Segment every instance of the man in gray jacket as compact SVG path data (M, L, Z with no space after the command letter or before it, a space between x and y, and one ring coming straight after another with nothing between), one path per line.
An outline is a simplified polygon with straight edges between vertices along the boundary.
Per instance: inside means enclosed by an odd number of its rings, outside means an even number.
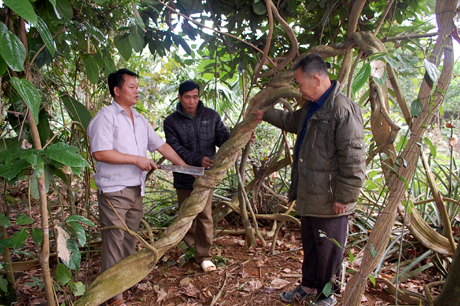
M280 295L281 300L289 303L293 301L316 297L314 305L328 306L337 304L336 294L340 293L338 278L341 272L341 265L347 234L348 217L355 209L360 191L365 177L365 151L362 113L360 107L340 92L340 83L330 80L325 62L319 54L310 54L297 62L294 66L296 81L300 87L300 92L307 101L301 109L292 112L270 109L265 112L260 110L253 112L258 123L264 120L288 132L297 134L289 195L289 201L297 200L296 213L301 216L301 231L304 256L301 285ZM331 281L333 295L324 296L323 289ZM332 241L338 242L339 246Z

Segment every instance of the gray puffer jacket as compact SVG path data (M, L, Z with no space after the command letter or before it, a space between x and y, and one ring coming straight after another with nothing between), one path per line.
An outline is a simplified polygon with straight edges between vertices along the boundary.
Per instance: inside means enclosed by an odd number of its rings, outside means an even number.
M333 209L333 201L348 205L347 210L343 215L351 214L355 210L360 191L365 178L365 151L363 125L363 120L360 107L339 91L340 85L336 80L335 85L322 107L308 121L306 134L299 152L294 152L294 158L289 196L290 200L297 200L296 213L301 216L324 217L337 217ZM270 109L264 113L263 120L291 133L295 133L300 136L312 101L307 101L301 109L292 112ZM299 140L297 138L295 149Z
M216 152L216 146L220 147L224 142L228 140L230 133L223 123L219 114L215 111L204 106L203 102L200 100L197 107L195 118L192 118L186 114L180 102L177 105L177 110L166 118L164 122L164 129L166 141L187 164L193 166L202 166L202 161L205 156L213 159ZM190 175L177 173L173 173L174 177L174 188L183 189L192 189L195 178Z

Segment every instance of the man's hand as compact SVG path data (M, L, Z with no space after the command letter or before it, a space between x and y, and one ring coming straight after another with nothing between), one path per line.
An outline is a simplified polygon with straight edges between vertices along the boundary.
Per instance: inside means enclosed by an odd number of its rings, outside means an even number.
M347 205L346 204L342 204L338 202L333 202L333 208L335 213L337 214L341 214L345 213L347 209Z
M257 110L250 113L254 115L254 119L260 124L263 120L262 119L264 113L265 112L261 110Z
M158 169L157 165L150 159L146 157L139 156L135 156L135 160L134 163L140 170L145 171L150 171L152 168L156 170L157 169Z
M203 166L206 170L207 169L211 168L213 164L213 160L205 156L203 159L202 164L202 168Z

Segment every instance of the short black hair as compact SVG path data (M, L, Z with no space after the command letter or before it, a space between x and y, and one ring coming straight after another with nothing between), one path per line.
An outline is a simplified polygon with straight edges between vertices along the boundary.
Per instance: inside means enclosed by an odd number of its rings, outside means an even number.
M299 60L293 65L293 69L294 71L300 68L303 74L305 74L311 76L316 73L325 76L329 76L328 73L327 66L325 62L321 56L317 53L313 53L306 56Z
M117 87L121 88L123 85L125 80L123 75L127 75L135 77L137 80L139 77L139 75L127 69L123 68L109 74L108 79L109 90L112 97L115 97L114 88Z
M181 96L186 92L191 91L195 89L198 89L198 95L200 92L200 88L199 84L192 80L188 80L183 82L182 82L179 87L179 95L181 95Z

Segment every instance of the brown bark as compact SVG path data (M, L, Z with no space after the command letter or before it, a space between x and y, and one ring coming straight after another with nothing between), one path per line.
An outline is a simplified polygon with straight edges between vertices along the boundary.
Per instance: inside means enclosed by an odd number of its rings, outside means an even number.
M417 143L421 141L426 128L426 124L430 121L442 101L443 96L448 87L452 76L453 62L452 38L450 34L454 26L453 19L455 15L456 1L452 0L445 1L438 0L436 4L436 13L439 31L439 35L432 53L430 60L438 66L443 54L444 56L443 69L435 89L432 81L425 73L425 79L421 86L419 93L419 99L422 103L423 107L423 111L418 118L413 120L412 134L402 154L405 159L409 161L417 160L420 148ZM344 294L343 301L345 306L356 305L360 305L361 298L364 292L367 276L371 274L382 257L390 237L391 227L396 218L396 211L401 202L406 199L406 189L405 182L409 181L414 175L417 163L409 162L406 167L400 165L395 171L400 175L393 175L389 183L390 191L389 202L380 216L377 221L365 249L363 261L360 272L354 275L348 283ZM374 248L377 254L374 258L370 250ZM398 177L404 178L404 181Z

